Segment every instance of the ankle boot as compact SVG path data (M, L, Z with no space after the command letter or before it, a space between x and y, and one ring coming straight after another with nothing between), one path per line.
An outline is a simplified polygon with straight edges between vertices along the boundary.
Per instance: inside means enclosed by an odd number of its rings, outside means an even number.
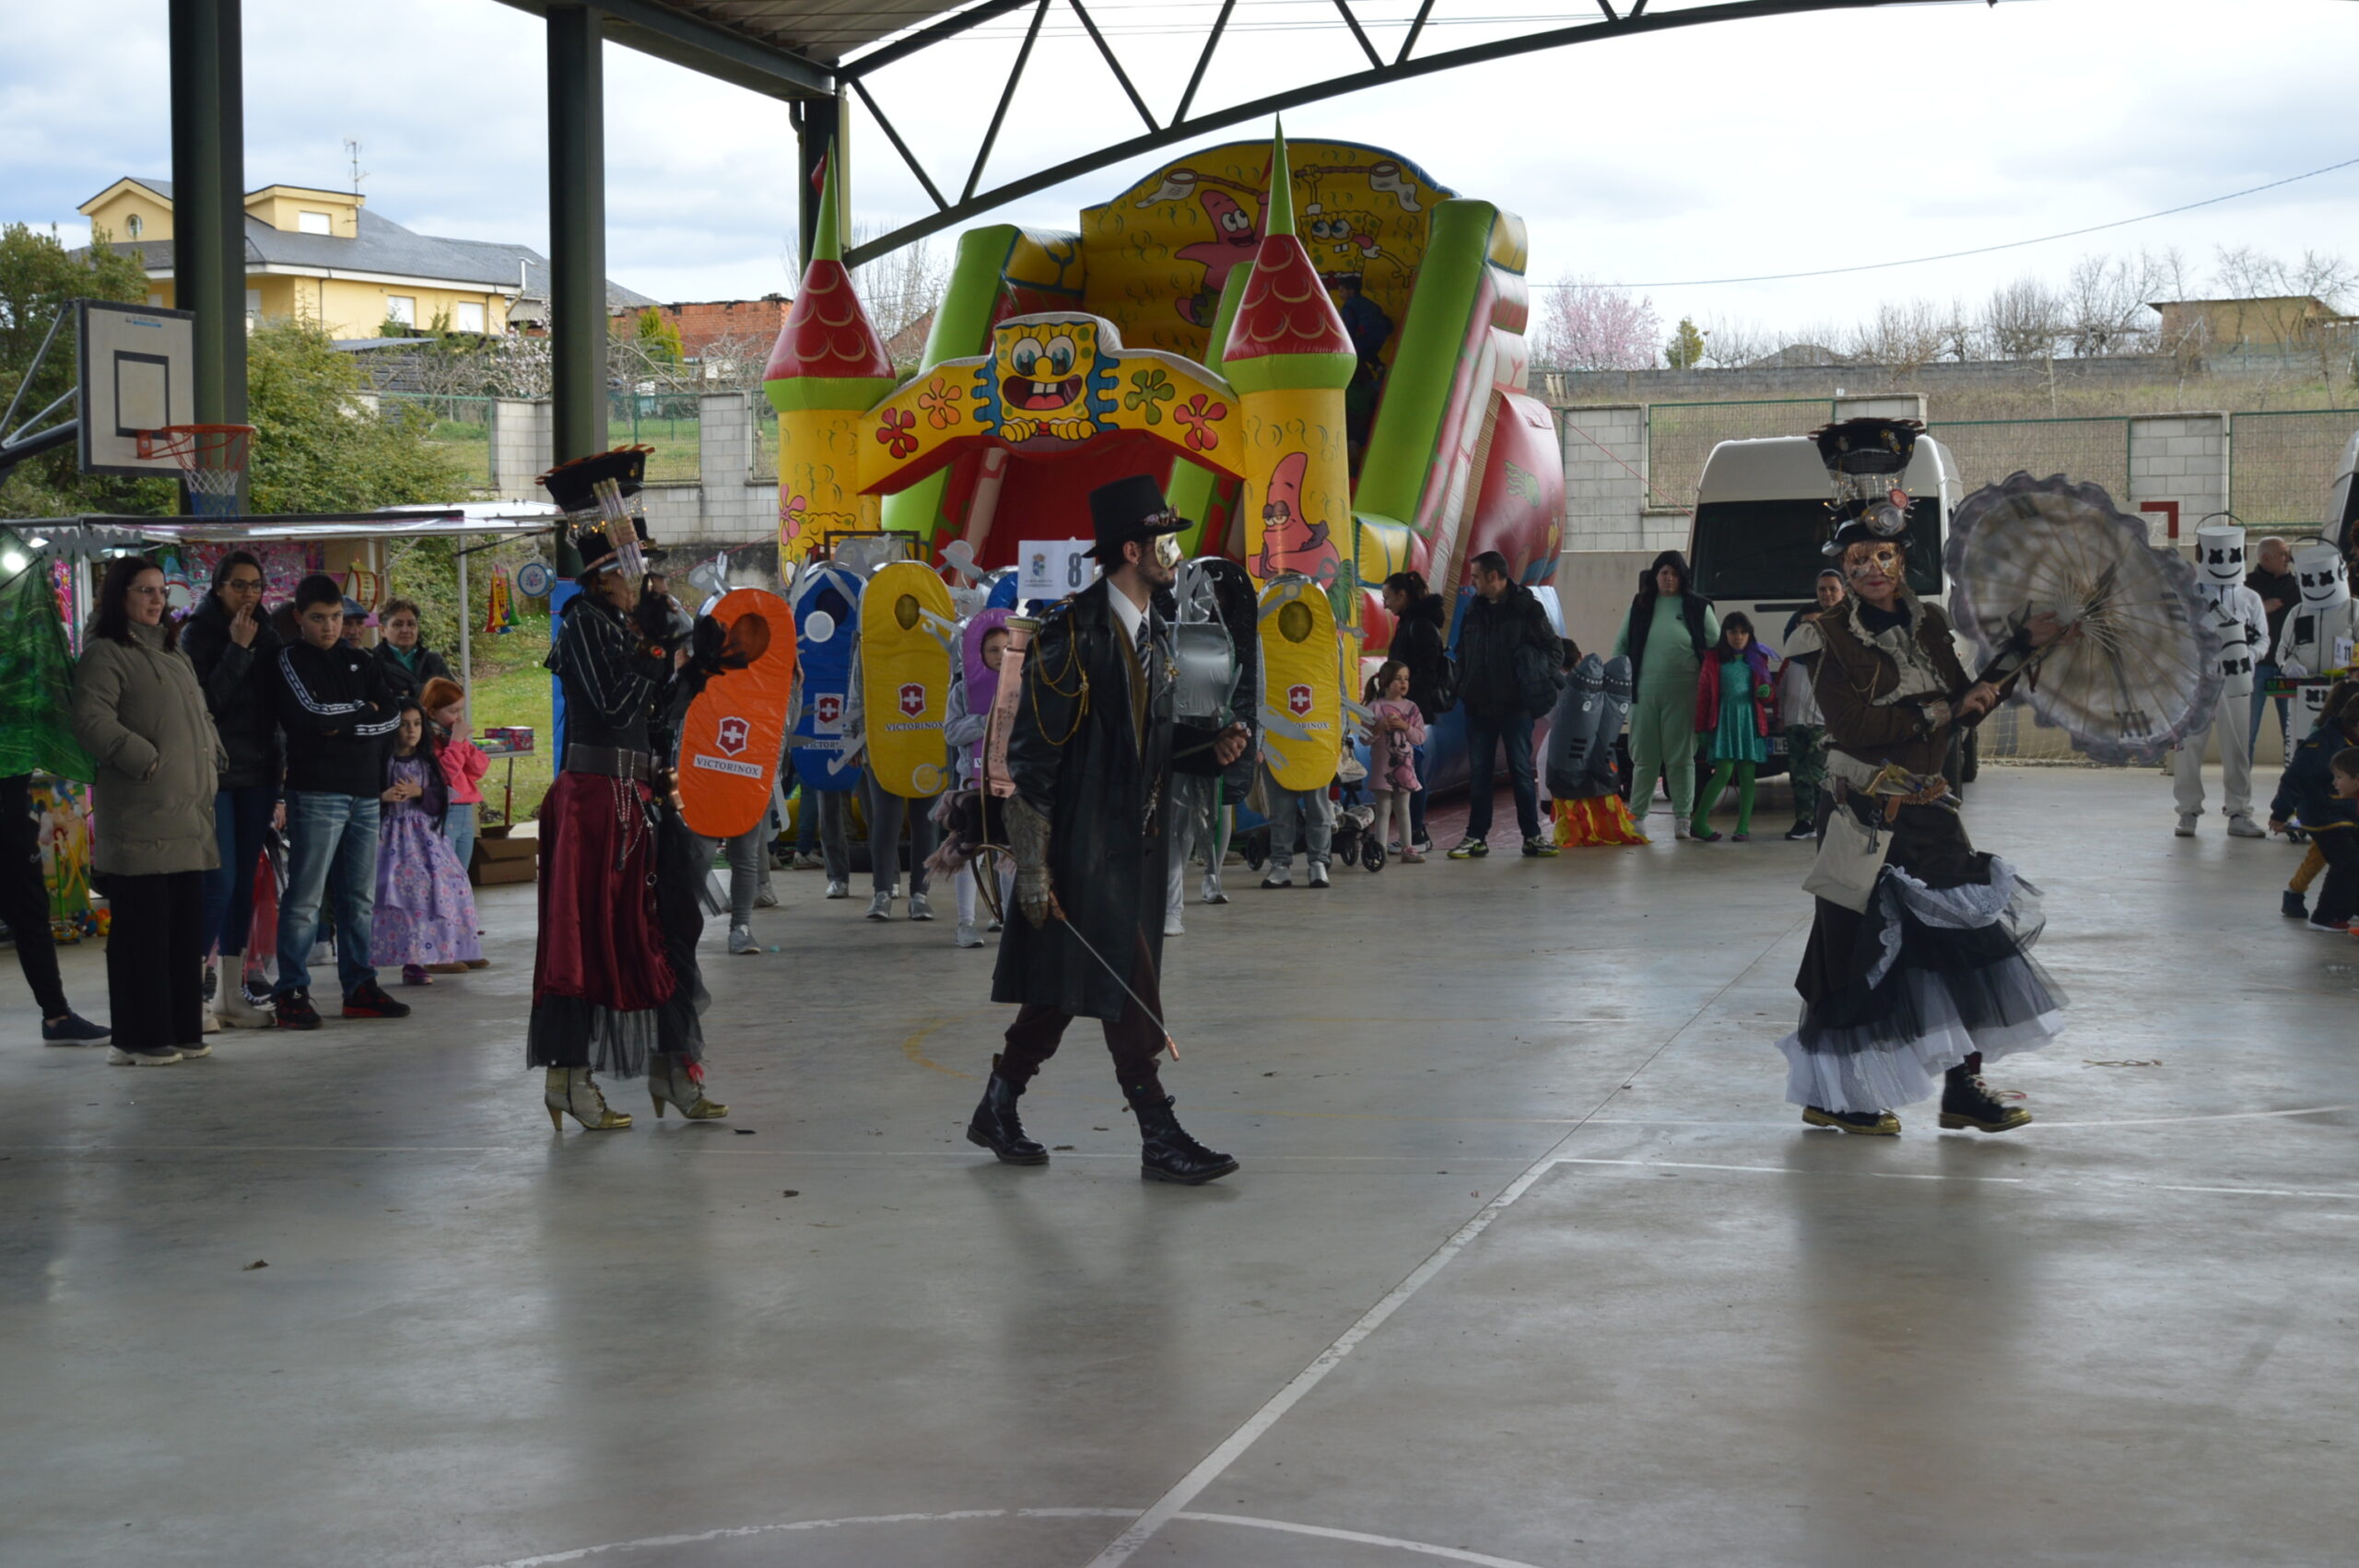
M1943 1129L1975 1129L1989 1133L2006 1131L2033 1122L2033 1114L2022 1106L2006 1105L1992 1095L1978 1074L1978 1055L1961 1066L1947 1071L1938 1125Z
M967 1136L971 1143L990 1149L1002 1163L1023 1165L1036 1165L1049 1164L1049 1151L1025 1134L1016 1106L1024 1091L1024 1083L1004 1075L1000 1055L993 1055L992 1073L982 1097L971 1117Z
M631 1124L631 1116L608 1109L589 1069L550 1068L546 1070L545 1080L545 1105L554 1127L561 1130L564 1115L571 1114L585 1130L627 1129Z
M662 1121L667 1103L690 1120L722 1119L727 1116L728 1106L704 1096L700 1068L676 1054L651 1053L649 1068L649 1089L658 1120Z
M1239 1164L1230 1156L1205 1148L1181 1129L1173 1111L1174 1099L1163 1093L1158 1083L1123 1086L1140 1128L1143 1139L1141 1173L1143 1179L1199 1186L1236 1171Z

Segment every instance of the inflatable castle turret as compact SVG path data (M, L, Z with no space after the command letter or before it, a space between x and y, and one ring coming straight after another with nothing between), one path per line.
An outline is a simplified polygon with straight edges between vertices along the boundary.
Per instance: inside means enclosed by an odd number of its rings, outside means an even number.
M804 279L765 369L765 393L779 416L779 548L781 571L802 560L830 533L874 531L879 527L877 498L860 492L859 463L863 415L898 384L890 359L860 302L841 257L835 163L830 157L812 249Z
M1324 589L1333 589L1354 558L1352 506L1344 397L1356 357L1344 322L1295 228L1286 147L1282 131L1273 138L1264 226L1221 357L1222 372L1239 393L1246 480L1242 507L1245 564L1258 584L1286 571L1302 574Z

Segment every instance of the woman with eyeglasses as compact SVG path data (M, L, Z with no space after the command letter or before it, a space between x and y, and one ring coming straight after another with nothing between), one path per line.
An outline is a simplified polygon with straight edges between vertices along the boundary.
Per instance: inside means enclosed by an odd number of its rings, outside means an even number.
M194 669L227 758L217 782L214 816L219 864L204 882L202 951L219 951L213 1015L222 1026L266 1028L275 1021L269 1010L248 1000L242 985L243 962L252 922L254 877L283 795L280 740L267 681L281 642L263 605L265 575L255 555L241 550L227 554L216 567L211 589L181 628L181 647Z
M71 713L76 736L94 760L95 880L109 902L111 919L107 954L115 1064L152 1066L205 1055L201 984L204 876L218 865L213 811L218 778L227 760L194 668L176 646L176 627L167 615L163 571L145 557L124 556L111 561L101 584L95 615L72 682Z

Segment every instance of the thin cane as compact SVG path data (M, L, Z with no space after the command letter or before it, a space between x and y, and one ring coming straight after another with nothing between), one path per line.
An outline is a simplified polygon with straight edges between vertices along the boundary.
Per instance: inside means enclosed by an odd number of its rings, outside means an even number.
M1100 964L1144 1014L1163 1034L1165 1047L1176 1062L1180 1055L1174 1039L1168 1027L1155 1011L1131 988L1123 977L1081 934L1069 919L1061 919L1060 922L1095 960Z

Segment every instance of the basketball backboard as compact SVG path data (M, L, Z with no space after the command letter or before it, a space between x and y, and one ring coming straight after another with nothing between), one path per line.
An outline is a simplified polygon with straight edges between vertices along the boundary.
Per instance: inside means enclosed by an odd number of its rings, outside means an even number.
M195 421L193 367L193 312L87 299L76 301L80 399L79 466L84 473L129 476L180 475L181 463L170 455L141 458L135 442L138 432Z

